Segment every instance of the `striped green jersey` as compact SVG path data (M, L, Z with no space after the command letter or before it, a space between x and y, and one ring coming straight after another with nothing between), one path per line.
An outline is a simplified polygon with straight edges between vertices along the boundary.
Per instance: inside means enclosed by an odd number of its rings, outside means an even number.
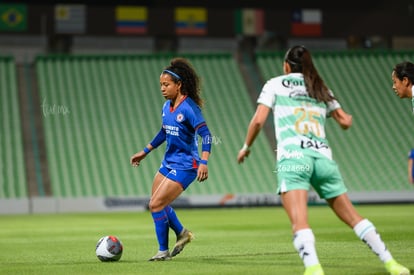
M332 153L327 140L325 130L325 124L327 116L335 109L340 108L340 104L335 100L328 103L319 102L310 97L306 89L304 79L302 73L292 73L275 77L267 81L262 90L256 103L265 105L273 110L275 131L277 143L277 159L297 157L301 157L305 154L317 157L326 157L332 160Z

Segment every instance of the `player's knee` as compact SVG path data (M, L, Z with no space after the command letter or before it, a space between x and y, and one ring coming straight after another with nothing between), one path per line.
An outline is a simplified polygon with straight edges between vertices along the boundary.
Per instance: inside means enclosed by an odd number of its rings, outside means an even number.
M158 200L151 199L148 205L149 210L152 212L158 212L162 210L164 208L162 202Z

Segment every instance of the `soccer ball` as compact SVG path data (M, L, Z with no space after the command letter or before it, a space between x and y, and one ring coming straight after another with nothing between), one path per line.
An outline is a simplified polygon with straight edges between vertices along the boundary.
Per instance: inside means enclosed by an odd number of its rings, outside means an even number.
M105 236L99 239L96 245L96 255L100 261L105 262L113 261L117 261L121 258L123 251L123 247L122 243L118 237L110 235L109 236Z

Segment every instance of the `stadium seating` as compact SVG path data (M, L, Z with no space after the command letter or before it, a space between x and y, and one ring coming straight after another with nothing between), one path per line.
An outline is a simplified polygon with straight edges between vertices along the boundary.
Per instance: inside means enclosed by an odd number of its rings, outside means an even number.
M35 63L44 130L48 169L52 192L54 198L123 197L149 196L152 180L162 158L164 145L149 156L139 168L132 168L129 163L130 156L141 149L150 141L161 126L161 107L164 101L160 93L158 76L174 55L165 54L111 55L52 55L38 56ZM394 64L403 60L414 60L412 52L384 52L368 51L320 52L314 51L314 61L318 69L345 109L354 116L354 126L349 130L344 132L329 119L328 124L328 133L333 150L350 192L365 193L365 200L370 193L400 191L411 195L412 186L407 183L407 154L413 145L411 135L414 121L409 100L401 100L391 91L391 69ZM234 56L226 53L204 54L184 54L194 65L201 77L202 83L202 96L205 100L204 113L213 135L213 149L209 165L210 176L206 183L196 183L185 192L184 196L236 194L274 194L276 186L275 157L274 149L266 135L262 131L253 147L251 156L243 165L236 164L236 155L243 142L246 129L255 108L254 99L260 91L253 95L249 95L244 77ZM2 57L0 61L2 104L2 121L7 133L0 140L2 155L0 199L28 197L27 184L23 158L23 149L19 110L16 65L11 57ZM284 52L262 53L255 55L263 80L281 73Z
M14 57L0 57L0 95L1 100L0 115L1 126L2 128L0 138L0 150L1 154L0 165L0 199L18 199L27 197L27 187L25 166L25 162L23 154L23 147L20 114L20 108L18 98L17 75Z
M367 191L396 191L413 190L412 186L408 183L407 168L407 158L409 150L414 147L413 131L414 119L410 100L400 100L394 93L392 89L391 72L394 65L399 62L406 60L414 60L414 52L349 51L345 52L314 52L314 59L315 65L326 82L340 101L344 109L353 115L353 126L350 130L343 132L333 121L329 120L327 133L333 150L334 157L338 162L350 192ZM282 72L282 65L284 52L273 54L263 52L257 54L257 59L262 75L267 79Z
M161 108L164 101L159 90L159 76L163 67L168 65L172 55L166 55L47 56L39 57L36 62L40 93L43 100L45 134L50 177L54 196L59 197L122 196L141 196L150 194L152 178L159 166L163 152L162 148L153 152L138 168L132 168L129 163L130 156L144 147L153 137L161 126ZM237 164L236 157L239 149L243 143L246 129L254 110L236 62L231 54L201 55L186 55L202 77L202 96L206 99L204 113L213 135L213 145L211 158L209 162L209 179L204 184L195 184L186 191L187 195L241 193L273 193L275 188L274 163L273 149L264 135L259 136L251 157L243 166Z

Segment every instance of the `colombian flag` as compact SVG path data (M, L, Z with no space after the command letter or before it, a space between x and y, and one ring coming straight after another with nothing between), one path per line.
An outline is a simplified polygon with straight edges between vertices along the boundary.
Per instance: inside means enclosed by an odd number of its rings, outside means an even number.
M148 11L146 7L132 6L116 6L116 29L117 33L124 34L145 34L147 31L147 27Z
M27 6L23 4L0 4L0 30L5 31L26 31L27 27Z
M195 8L179 7L175 9L175 29L177 35L207 35L207 30L206 26L207 24L207 12L206 8Z

